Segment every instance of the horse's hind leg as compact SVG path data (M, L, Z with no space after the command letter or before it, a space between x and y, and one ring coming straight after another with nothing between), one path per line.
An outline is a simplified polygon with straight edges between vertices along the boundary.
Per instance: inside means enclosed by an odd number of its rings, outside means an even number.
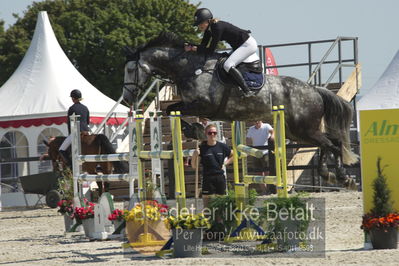
M339 148L338 150L334 149L336 150L332 150L332 152L334 156L335 165L336 173L338 181L342 183L346 176L346 171L344 167L343 166L343 162L342 158L341 151ZM333 139L329 138L336 147L341 147L341 143L337 139Z
M329 152L333 152L334 155L336 152L340 152L338 147L334 145L334 144L326 135L326 134L320 131L319 131L309 135L311 139L307 140L311 143L316 145L320 147L320 155L319 159L318 172L321 177L325 180L330 183L334 183L335 181L335 174L329 171L327 165L327 161Z
M330 153L323 148L320 148L320 153L319 157L318 170L319 175L324 179L322 180L326 180L328 184L336 184L336 176L334 173L329 171L328 166L328 153Z
M333 153L335 160L335 165L337 176L338 182L343 186L349 189L353 190L357 190L357 186L355 180L350 177L347 173L345 168L344 167L343 160L341 152L333 152ZM337 146L341 147L341 143L337 140L332 140Z

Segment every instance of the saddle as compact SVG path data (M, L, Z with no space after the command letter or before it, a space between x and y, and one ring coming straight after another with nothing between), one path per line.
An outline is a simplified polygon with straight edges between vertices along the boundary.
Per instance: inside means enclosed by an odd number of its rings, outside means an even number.
M246 82L249 89L255 92L257 92L263 87L265 80L262 69L262 66L259 60L247 63L245 62L240 63L236 68L240 71L243 77ZM227 72L223 68L224 63L227 59L227 57L221 57L218 61L216 65L216 70L217 76L220 82L224 84L237 85Z

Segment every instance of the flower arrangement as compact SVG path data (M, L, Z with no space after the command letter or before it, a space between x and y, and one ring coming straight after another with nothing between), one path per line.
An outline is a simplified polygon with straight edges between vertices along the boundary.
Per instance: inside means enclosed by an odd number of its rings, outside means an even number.
M64 214L70 216L73 214L73 204L72 200L63 199L58 202L57 205L59 209L58 210L59 213Z
M374 215L369 213L363 216L363 220L361 228L362 229L366 231L370 231L373 228L378 228L386 230L388 228L395 228L399 227L399 214L397 213L389 213L388 215L381 217Z
M124 219L127 221L132 221L137 222L144 223L144 219L147 219L149 221L158 221L161 217L162 215L166 215L168 211L168 207L167 205L158 203L156 200L147 200L147 201L140 203L136 204L134 208L132 208L132 210L126 212Z
M128 211L126 210L115 209L108 217L108 220L113 221L123 221L128 214Z
M203 213L198 213L200 214L182 214L176 217L171 215L172 216L167 217L164 222L168 229L191 229L202 228L209 229L211 226L209 219L205 217Z
M89 201L86 199L84 199L85 206L81 207L75 207L74 210L73 217L77 219L78 220L82 220L92 218L94 218L94 208L95 204L91 202L87 202Z
M386 178L383 172L385 166L381 168L381 160L380 156L377 160L377 176L373 183L373 188L374 192L373 199L373 207L370 212L364 215L362 221L361 229L368 232L375 228L378 229L382 229L386 231L390 228L399 228L399 214L393 210L393 203L390 199L390 191L387 184Z

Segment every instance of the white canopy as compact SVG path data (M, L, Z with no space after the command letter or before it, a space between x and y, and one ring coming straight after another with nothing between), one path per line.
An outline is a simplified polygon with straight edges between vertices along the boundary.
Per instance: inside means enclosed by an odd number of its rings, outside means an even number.
M371 88L369 92L362 97L357 103L357 110L367 110L390 109L394 109L399 108L399 51L398 51L391 62L375 85Z
M55 124L60 124L66 122L66 110L73 104L69 95L71 90L75 89L79 89L82 93L84 100L81 102L89 108L91 117L91 123L98 123L108 112L114 106L115 101L103 94L88 82L77 70L69 60L58 43L49 21L46 11L42 11L38 14L38 18L32 41L30 46L22 61L17 69L9 79L0 89L0 128L25 126L24 127ZM129 108L119 105L115 111L117 113L116 117L126 117Z

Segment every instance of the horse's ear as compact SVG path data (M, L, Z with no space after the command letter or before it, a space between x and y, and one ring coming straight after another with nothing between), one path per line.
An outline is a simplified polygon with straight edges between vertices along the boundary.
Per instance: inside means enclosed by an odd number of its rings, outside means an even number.
M126 45L123 49L123 51L128 61L135 61L139 60L139 54L137 49L133 49L127 46Z
M124 46L122 50L123 50L123 51L126 56L133 55L135 52L133 49L127 46Z

